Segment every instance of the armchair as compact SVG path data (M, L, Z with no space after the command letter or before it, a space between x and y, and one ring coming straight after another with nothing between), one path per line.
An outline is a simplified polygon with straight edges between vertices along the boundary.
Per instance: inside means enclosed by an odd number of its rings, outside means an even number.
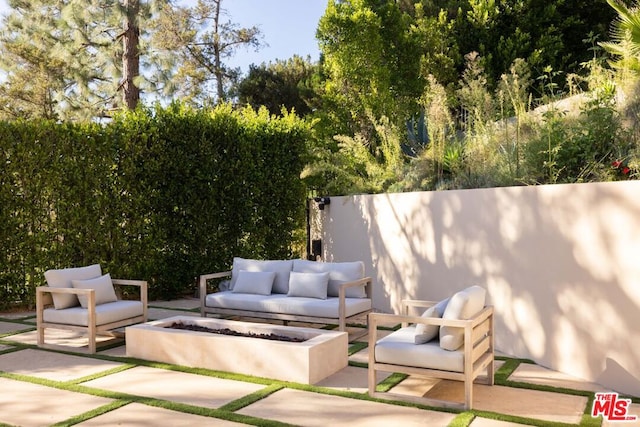
M97 335L121 336L122 334L113 330L129 325L147 321L147 281L111 279L109 275L102 275L99 264L87 267L49 270L45 274L48 286L36 287L37 346L45 348L57 348L58 346L45 343L45 328L51 328L86 332L88 336L88 352L94 354L97 346L96 339ZM139 288L139 300L124 300L117 296L122 286L134 286Z
M477 380L489 385L494 383L494 362L493 306L484 306L484 289L474 286L456 294L448 300L438 303L430 301L403 301L404 311L402 315L375 313L369 314L369 349L368 380L369 396L404 400L469 410L473 406L473 383ZM391 392L376 392L376 371L395 372L464 382L464 403L436 400L423 397L413 397ZM402 323L400 329L381 339L377 338L377 325ZM430 329L434 338L424 343L418 339L420 331L416 334L418 327L424 332ZM409 307L426 307L431 308L421 316L409 315ZM483 379L477 379L484 371L488 375Z

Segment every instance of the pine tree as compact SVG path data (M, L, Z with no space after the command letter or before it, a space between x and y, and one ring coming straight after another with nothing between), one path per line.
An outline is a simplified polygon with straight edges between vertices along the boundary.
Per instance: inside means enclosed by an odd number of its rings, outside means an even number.
M126 107L135 108L139 98L139 62L138 39L140 32L139 26L150 14L150 4L158 1L141 4L138 0L75 0L9 0L10 14L5 17L0 35L0 47L3 53L0 59L0 67L7 76L0 88L0 115L5 118L22 117L41 117L63 120L91 119L108 116L115 110Z
M165 6L158 20L154 24L153 44L163 51L160 54L166 62L165 69L170 70L158 84L164 86L165 95L178 96L182 99L196 103L215 103L227 101L229 88L238 78L241 70L232 68L226 62L240 47L259 49L262 45L261 31L256 27L243 28L229 20L225 20L226 12L222 7L223 0L199 0L194 7Z

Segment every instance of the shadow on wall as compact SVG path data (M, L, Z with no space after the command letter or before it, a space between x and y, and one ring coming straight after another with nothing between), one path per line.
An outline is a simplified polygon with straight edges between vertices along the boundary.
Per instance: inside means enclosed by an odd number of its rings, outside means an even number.
M377 310L398 312L401 300L408 298L439 300L464 287L477 284L488 288L490 302L496 308L496 345L501 351L518 357L529 358L544 366L601 384L623 393L640 396L640 345L640 323L636 320L640 307L640 265L634 258L640 251L640 181L627 182L563 185L333 197L331 207L322 213L325 259L340 261L363 259L375 281L374 305Z

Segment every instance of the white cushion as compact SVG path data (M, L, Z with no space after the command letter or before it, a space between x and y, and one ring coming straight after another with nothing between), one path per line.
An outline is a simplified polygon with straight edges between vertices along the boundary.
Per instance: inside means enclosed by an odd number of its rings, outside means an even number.
M123 320L144 315L143 314L144 309L142 301L124 300L102 304L96 307L96 324L98 326ZM43 311L43 320L46 322L57 323L81 326L88 326L88 310L78 306L60 310L48 308Z
M428 342L434 339L439 333L439 325L428 325L421 323L417 323L415 329L414 344L423 344ZM436 305L434 305L426 310L421 317L426 318L441 318L442 314L438 312Z
M100 264L95 264L89 266L83 267L47 270L44 274L48 286L55 288L72 288L72 280L82 280L95 278L102 275ZM79 302L77 296L72 294L52 294L55 309L64 309L70 307L78 306Z
M236 282L232 292L237 293L255 294L264 295L270 295L273 285L276 273L274 272L265 272L240 270L238 273Z
M470 319L484 308L486 296L486 290L479 286L472 286L453 295L447 305L442 317L444 319L452 319L463 320ZM440 344L441 348L451 351L456 350L462 346L464 342L464 329L458 327L442 326L440 329Z
M95 302L96 306L106 303L117 301L117 297L113 285L110 274L106 274L97 278L85 280L72 280L72 287L79 289L95 289ZM78 299L82 308L88 308L88 296L78 295Z
M291 260L257 260L235 257L233 261L231 285L232 290L235 285L238 278L238 274L241 270L252 271L262 271L275 272L276 274L272 289L272 293L280 293L284 294L288 293L289 275L292 269L293 263Z
M390 364L456 372L463 372L464 366L464 353L462 349L454 351L448 351L441 348L437 339L422 345L414 345L415 327L412 325L398 330L381 339L376 343L374 353L375 361L379 363L385 363Z
M360 261L350 262L320 262L298 259L293 260L293 271L298 272L314 273L329 272L328 296L333 297L339 296L339 290L340 284L353 281L364 278L364 263ZM349 298L366 298L364 285L355 287L347 288L345 296Z
M235 294L229 291L212 293L206 296L205 303L207 307L232 309L259 312L287 314L303 316L332 318L337 320L339 313L339 297L329 297L325 300L312 298L292 297L281 294L272 294L267 296L244 294ZM371 299L365 298L345 298L345 304L346 318L372 309Z
M327 293L329 277L329 273L311 273L291 272L290 276L288 296L295 297L303 297L323 299L327 299Z

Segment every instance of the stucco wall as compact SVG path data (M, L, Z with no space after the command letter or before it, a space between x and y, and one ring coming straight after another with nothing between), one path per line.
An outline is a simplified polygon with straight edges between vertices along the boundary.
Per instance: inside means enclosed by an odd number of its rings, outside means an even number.
M318 213L325 261L363 260L374 281L374 308L379 311L398 312L401 300L407 298L438 300L472 284L485 286L496 311L496 348L515 357L529 358L544 366L601 384L620 392L640 396L640 181L626 182L522 187L489 189L332 197L330 205Z

